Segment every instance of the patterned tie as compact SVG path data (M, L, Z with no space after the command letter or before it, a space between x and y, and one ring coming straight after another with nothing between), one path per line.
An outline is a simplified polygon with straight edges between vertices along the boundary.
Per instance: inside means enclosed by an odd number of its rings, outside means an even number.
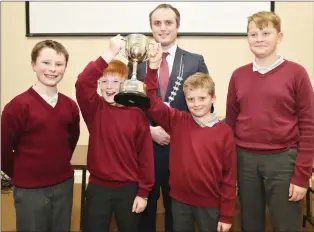
M160 65L159 72L159 83L161 95L162 99L164 100L166 93L169 81L169 68L168 63L166 59L169 53L168 52L164 52L162 57L162 61Z

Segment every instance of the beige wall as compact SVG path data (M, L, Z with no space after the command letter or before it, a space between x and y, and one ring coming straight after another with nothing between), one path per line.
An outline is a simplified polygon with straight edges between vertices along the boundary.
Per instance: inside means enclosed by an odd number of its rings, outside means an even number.
M35 77L30 65L30 52L35 43L46 38L29 38L25 37L25 2L1 2L1 69L1 109L11 99L18 94L24 91L35 82ZM225 115L225 104L228 84L230 76L233 70L238 67L252 61L252 56L248 48L245 37L183 37L178 39L178 45L187 50L204 55L205 60L210 72L215 80L217 88L217 97L216 110L219 115ZM312 79L314 78L314 37L313 33L314 23L314 2L279 2L275 4L276 12L282 17L282 30L284 34L284 39L279 49L279 53L283 55L286 59L292 60L301 64L305 67ZM65 94L75 99L74 90L74 84L78 74L92 58L94 59L101 54L108 46L108 37L53 37L57 40L64 44L67 48L70 54L70 61L64 78L58 89ZM83 145L87 144L88 134L83 119L81 125L82 131L79 144Z

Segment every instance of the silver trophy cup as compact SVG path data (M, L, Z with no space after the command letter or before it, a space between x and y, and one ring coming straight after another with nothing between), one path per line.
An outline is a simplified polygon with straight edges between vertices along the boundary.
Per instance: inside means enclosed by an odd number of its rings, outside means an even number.
M137 68L138 64L147 61L147 55L149 40L145 35L139 34L131 34L125 37L126 44L125 47L125 57L128 61L132 63L133 69L132 75L131 79L122 82L120 87L120 91L114 98L115 102L125 106L133 106L138 107L142 109L147 109L150 105L149 99L146 94L146 85L141 81L137 80Z

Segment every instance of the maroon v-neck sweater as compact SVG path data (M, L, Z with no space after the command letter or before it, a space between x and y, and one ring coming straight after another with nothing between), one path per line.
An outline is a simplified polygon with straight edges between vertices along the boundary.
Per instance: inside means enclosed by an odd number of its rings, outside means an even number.
M232 130L229 126L221 122L216 123L213 127L201 127L194 119L191 114L169 107L156 96L158 86L157 71L149 68L145 80L147 87L148 95L150 99L151 105L147 112L152 119L169 132L171 136L170 147L170 193L171 197L181 202L198 207L214 208L218 208L220 213L219 222L231 223L234 212L236 193L237 165L236 146Z
M76 94L78 102L89 131L89 138L87 162L91 183L113 188L133 184L138 184L138 196L147 197L154 183L154 164L152 139L149 127L149 122L144 113L140 109L132 107L120 107L112 106L105 101L97 92L97 81L102 76L104 69L109 66L100 56L97 60L89 63L79 76L76 85Z
M1 169L12 178L13 184L16 186L26 188L37 188L44 187L56 184L66 180L73 176L73 171L70 161L79 137L80 132L79 123L80 122L78 105L71 99L59 92L58 101L54 109L31 87L25 92L17 96L6 105L2 113L1 124Z
M297 148L297 155L296 164L293 177L290 183L303 187L307 187L309 183L309 179L311 175L314 152L314 124L313 91L308 74L302 66L293 62L286 60L279 66L265 74L261 74L257 72L253 72L252 64L241 67L234 71L230 81L227 99L227 105L226 122L233 128L236 138L237 145L254 153L267 155L292 148Z

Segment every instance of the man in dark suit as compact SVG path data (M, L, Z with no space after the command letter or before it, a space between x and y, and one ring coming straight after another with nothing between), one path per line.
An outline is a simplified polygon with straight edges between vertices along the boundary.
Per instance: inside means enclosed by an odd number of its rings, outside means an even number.
M158 94L163 100L167 104L174 108L184 111L188 111L186 104L182 87L185 80L191 75L197 72L208 73L208 71L203 56L186 51L178 47L176 43L176 39L180 24L180 14L178 10L169 4L160 4L149 15L152 32L154 39L161 44L165 55L159 69L159 85ZM157 202L159 198L161 187L163 198L163 202L165 210L165 232L172 232L173 228L172 223L171 202L169 194L170 190L169 183L169 149L170 135L161 127L152 122L150 127L153 140L155 163L155 185L148 199L148 204L146 209L143 213L140 228L140 232L156 232L156 220ZM138 65L137 76L139 80L143 81L147 71L147 62ZM132 68L130 64L129 76L132 72Z

